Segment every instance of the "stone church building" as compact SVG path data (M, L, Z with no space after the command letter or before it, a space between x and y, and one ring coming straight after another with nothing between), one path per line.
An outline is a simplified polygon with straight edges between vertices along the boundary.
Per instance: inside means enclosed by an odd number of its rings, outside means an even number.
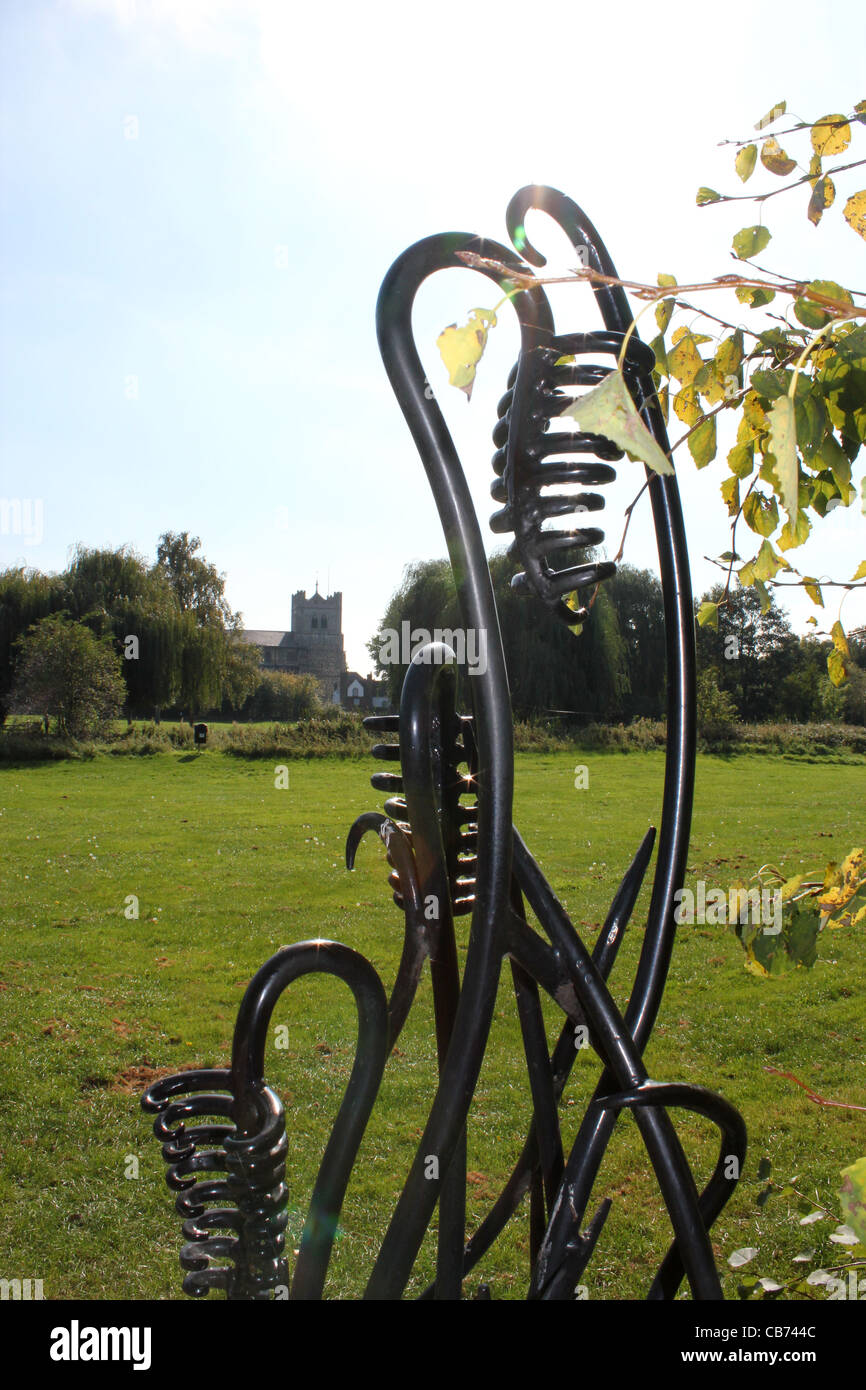
M330 702L334 688L340 684L340 676L347 670L342 631L342 592L337 592L326 597L320 594L317 585L314 595L308 599L304 590L293 594L291 604L291 631L243 630L243 641L261 648L263 670L288 672L294 674L313 674L318 680L323 698Z

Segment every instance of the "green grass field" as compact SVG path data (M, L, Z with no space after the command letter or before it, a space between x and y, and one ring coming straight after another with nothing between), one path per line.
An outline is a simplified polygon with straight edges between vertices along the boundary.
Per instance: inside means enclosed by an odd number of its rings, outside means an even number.
M368 837L351 876L342 864L345 833L357 813L381 807L366 761L292 761L288 790L275 789L273 765L210 751L8 767L0 771L4 940L0 973L0 1241L3 1278L42 1278L47 1298L180 1298L180 1226L139 1093L159 1069L227 1065L236 1008L250 976L279 945L318 936L340 940L369 956L389 990L400 954L403 920L390 899L381 845ZM866 1152L866 1115L818 1106L765 1065L791 1070L826 1096L866 1104L863 928L821 935L815 968L762 982L744 972L742 947L724 928L683 927L647 1061L653 1078L696 1082L720 1091L742 1110L751 1136L744 1181L712 1232L727 1295L736 1297L737 1281L725 1258L741 1245L759 1247L751 1270L786 1282L799 1272L792 1257L809 1246L835 1264L840 1247L825 1243L835 1221L803 1227L790 1198L756 1206L758 1160L767 1155L777 1175L838 1211L839 1169ZM770 860L793 872L818 868L864 841L863 768L826 762L743 756L700 759L689 876L722 888ZM519 754L515 820L585 939L592 944L618 880L661 801L662 754ZM436 1074L428 975L389 1066L344 1208L326 1290L331 1298L359 1296L422 1131ZM315 1172L354 1055L355 1013L346 989L332 978L306 979L284 993L272 1022L288 1024L288 1049L268 1048L267 1079L285 1101L290 1141L290 1247L297 1244ZM669 1239L669 1226L635 1124L620 1120L593 1198L612 1195L614 1205L586 1279L590 1299L642 1297ZM504 970L491 1041L470 1118L469 1229L474 1229L510 1171L525 1136L531 1108L509 973ZM523 1297L527 1279L528 1212L523 1209L466 1284L470 1295L483 1277L496 1297ZM567 1147L599 1069L592 1054L582 1052L566 1095L562 1126ZM677 1128L701 1181L715 1162L718 1141L707 1123L677 1114ZM644 893L612 975L613 994L624 1007L639 950ZM433 1272L433 1241L428 1234L409 1292L422 1290ZM574 788L576 761L589 768L589 788ZM124 916L129 894L140 902L137 921ZM548 1007L551 1038L562 1015Z

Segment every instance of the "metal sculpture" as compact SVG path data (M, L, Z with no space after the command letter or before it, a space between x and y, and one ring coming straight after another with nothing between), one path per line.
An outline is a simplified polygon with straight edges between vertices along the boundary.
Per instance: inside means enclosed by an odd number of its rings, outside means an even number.
M368 719L367 726L398 735L372 751L400 768L373 776L373 786L387 794L383 813L365 813L351 827L345 853L350 869L363 834L375 830L385 846L395 901L404 913L404 945L390 1000L370 962L341 944L315 941L284 947L263 966L247 988L236 1025L231 1070L190 1071L158 1082L144 1095L184 1220L183 1289L194 1297L219 1287L232 1299L320 1298L343 1198L385 1065L410 1010L426 960L430 965L440 1079L422 1138L366 1287L367 1299L400 1299L438 1202L436 1282L421 1297L459 1300L466 1279L529 1193L529 1299L572 1299L611 1208L606 1198L587 1222L589 1197L619 1112L633 1112L669 1214L674 1238L647 1295L672 1299L685 1276L696 1299L722 1297L708 1232L737 1181L745 1153L745 1124L730 1103L698 1086L650 1080L642 1058L660 1003L675 937L675 894L682 884L691 818L695 750L694 621L683 524L675 477L647 475L664 597L667 643L667 752L661 824L646 929L627 1009L621 1014L605 984L656 845L650 829L623 878L593 951L588 951L512 822L513 744L507 673L483 541L459 458L421 366L411 332L412 304L421 282L438 269L472 263L509 293L520 324L521 348L494 431L494 531L510 533L524 569L515 582L572 625L586 614L565 604L563 595L605 581L614 565L583 558L604 534L591 526L550 532L543 523L572 511L597 512L605 505L599 492L548 494L544 488L610 483L620 451L600 436L548 430L574 388L597 384L610 370L633 318L621 287L595 287L604 330L559 336L542 287L517 288L508 273L544 264L522 229L529 208L543 209L564 229L583 264L615 278L614 266L593 225L577 205L553 188L527 187L515 196L506 212L510 237L525 261L497 243L457 233L423 239L398 258L383 282L377 309L378 337L386 369L424 464L446 536L463 626L487 636L487 670L471 681L472 714L456 713L454 652L440 645L424 649L408 668L398 715ZM359 1012L359 1034L353 1071L320 1167L291 1281L284 1252L287 1142L282 1104L262 1077L265 1041L274 1003L291 981L310 971L330 971L349 984ZM532 1124L514 1170L480 1226L465 1239L466 1125L490 1030L503 961L509 958L533 1101ZM576 1055L575 1028L584 1027L602 1065L569 1155L563 1152L557 1109ZM691 1110L716 1124L722 1138L715 1170L700 1194L667 1110ZM653 353L632 334L622 368L635 405L663 451L669 447L652 379ZM544 989L565 1014L561 1033L549 1052L538 991ZM463 978L458 968L454 919L472 913ZM526 900L550 939L546 941L526 922ZM218 1115L230 1124L186 1122Z

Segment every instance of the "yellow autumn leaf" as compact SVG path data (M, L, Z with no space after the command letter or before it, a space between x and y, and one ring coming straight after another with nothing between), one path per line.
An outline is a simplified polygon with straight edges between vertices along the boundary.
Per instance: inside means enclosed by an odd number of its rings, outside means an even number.
M477 308L470 311L469 321L459 329L455 323L447 327L437 338L437 344L444 364L448 372L450 384L465 392L468 401L471 397L477 367L486 347L489 327L495 327L497 321L495 311Z
M678 418L689 427L694 426L702 417L702 412L697 399L697 391L694 385L685 386L673 399L673 407Z
M852 582L862 579L866 579L866 559L859 564L859 565L855 573L852 577Z
M833 927L842 927L847 919L855 920L863 914L858 902L855 906L859 911L845 913L844 909L866 887L866 872L864 872L864 848L854 848L844 861L838 874L834 876L834 881L818 898L818 905L825 919L822 925Z
M704 364L697 348L698 339L687 329L678 329L674 335L674 344L667 352L670 374L680 381L683 386L690 385Z
M857 234L866 240L866 189L852 195L847 201L843 210L843 214L847 222Z
M830 634L835 648L839 651L846 660L850 658L850 650L844 630L838 619L833 625Z
M755 955L752 942L746 948L746 959L744 962L744 968L750 973L760 978L769 978L769 972L757 959Z
M741 424L745 424L744 438L740 440L738 431L738 441L742 443L765 433L769 427L769 422L767 416L760 403L757 392L749 390L743 399Z
M789 549L796 548L805 543L811 531L811 524L804 511L800 510L795 514L791 516L783 526L777 543L780 550L784 551Z
M794 894L798 892L803 881L803 875L798 875L782 883L780 892L782 902L788 901Z
M796 167L796 161L790 158L781 147L775 138L771 137L763 142L760 155L761 161L765 168L777 175L785 176L791 173Z
M851 129L843 114L830 114L815 122L811 130L811 141L814 152L819 155L830 156L843 152L851 141Z
M832 179L827 175L815 181L812 194L807 209L807 217L817 227L825 210L832 205L835 200L835 187Z
M644 424L639 415L620 371L615 369L599 385L576 400L560 413L576 420L581 430L608 438L630 455L643 461L650 469L659 474L674 474L674 467Z
M847 672L844 657L835 647L828 655L827 660L828 675L834 687L838 688L845 684L847 679Z
M795 518L799 507L799 471L796 446L795 406L789 396L783 395L773 402L769 412L770 446L775 459L775 472L778 479L781 499L790 517Z

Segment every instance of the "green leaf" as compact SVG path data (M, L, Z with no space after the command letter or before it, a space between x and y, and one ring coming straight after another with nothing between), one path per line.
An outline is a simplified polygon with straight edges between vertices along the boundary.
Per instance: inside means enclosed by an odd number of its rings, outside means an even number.
M765 369L753 372L750 381L750 385L764 400L771 401L787 394L790 382L790 373L779 369Z
M739 479L744 480L750 476L754 468L754 440L745 443L735 445L728 453L727 460L730 471Z
M717 451L716 430L716 417L705 418L702 423L695 428L688 438L688 447L696 465L699 469L704 467L714 459Z
M755 576L764 581L773 579L780 570L786 570L790 568L787 562L776 554L768 540L764 540L756 558L753 563Z
M715 190L706 187L702 187L697 190L696 201L697 205L701 206L720 201L721 195Z
M799 469L797 457L794 402L787 395L775 400L769 411L771 449L775 459L775 472L779 482L779 489L782 502L790 516L795 516L799 507Z
M834 316L832 310L824 307L808 297L800 297L795 301L794 312L799 322L809 329L820 329ZM814 293L839 302L844 305L852 305L853 301L849 292L837 283L821 280L816 280L809 283L806 288Z
M742 260L748 260L761 252L769 243L771 239L771 234L765 226L753 226L742 229L733 237L733 249L736 256Z
M670 375L667 359L666 347L662 330L649 344L654 353L656 359L657 369L666 376Z
M866 1157L862 1157L841 1171L842 1184L840 1194L842 1211L848 1223L861 1242L866 1242Z
M811 394L804 394L800 399L799 392L795 402L795 421L798 447L805 460L811 461L821 445L827 429L828 421L823 399ZM797 383L804 379L801 374Z
M698 624L702 627L709 627L714 630L718 631L718 614L719 604L708 601L702 603L697 615Z
M768 288L745 286L736 286L735 291L736 297L742 303L747 303L753 308L762 307L772 302L775 297L775 291Z
M742 181L746 182L756 167L757 151L757 144L751 143L739 151L736 157L735 164L736 171Z
M790 960L797 965L810 969L817 959L817 941L820 928L820 914L811 898L792 903L789 920L785 924L786 949Z
M755 579L753 587L758 595L762 614L766 614L769 610L771 605L771 596L765 584L759 579Z
M779 516L775 498L767 498L761 492L753 491L746 497L743 506L743 515L748 526L755 532L763 537L770 537L779 525Z
M581 430L608 438L634 458L641 459L653 472L670 475L674 473L673 465L645 426L639 415L620 371L612 371L597 387L578 398L570 407L562 411L562 415L575 418Z
M851 464L835 437L832 433L827 433L822 441L819 452L821 461L831 472L843 502L847 507L853 499L854 490L851 484Z

